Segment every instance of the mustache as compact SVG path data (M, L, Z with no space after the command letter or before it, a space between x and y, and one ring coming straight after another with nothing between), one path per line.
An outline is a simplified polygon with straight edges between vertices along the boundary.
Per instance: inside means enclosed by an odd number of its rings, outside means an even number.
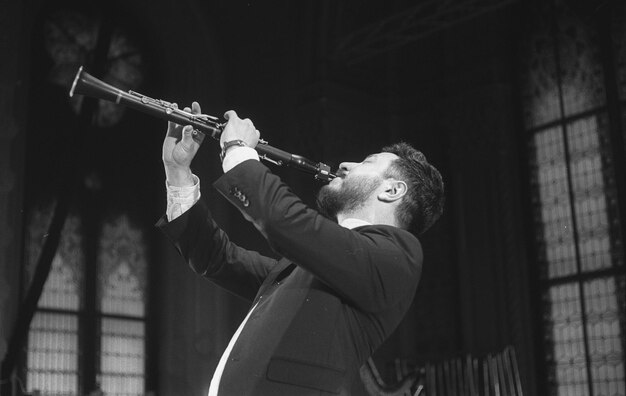
M338 177L343 178L348 175L349 172L345 169L341 168L338 168L336 172L334 174Z

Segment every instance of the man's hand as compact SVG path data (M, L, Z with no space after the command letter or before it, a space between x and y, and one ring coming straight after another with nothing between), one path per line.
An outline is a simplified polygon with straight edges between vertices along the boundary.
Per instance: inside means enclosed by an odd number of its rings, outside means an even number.
M237 115L235 111L232 110L225 112L224 117L229 120L220 137L220 146L223 147L225 142L236 140L242 140L249 148L255 148L259 142L260 133L254 126L250 119L240 119Z
M172 122L168 122L168 127L166 136L163 145L162 158L168 183L173 186L180 187L192 186L194 183L190 166L193 159L199 148L199 144L192 139L193 126L188 125L184 127ZM196 114L200 114L201 110L200 106L197 102L193 102L191 109L187 107L183 110Z

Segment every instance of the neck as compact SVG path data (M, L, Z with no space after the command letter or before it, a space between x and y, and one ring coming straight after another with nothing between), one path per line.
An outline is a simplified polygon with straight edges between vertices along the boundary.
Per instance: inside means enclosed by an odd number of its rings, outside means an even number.
M337 214L338 223L341 224L345 219L352 218L362 220L372 224L377 224L388 225L398 227L393 210L395 209L383 206L377 206L365 206L356 210L348 212L341 212Z
M372 224L376 224L370 219L371 217L372 216L361 215L363 214L354 213L350 212L352 213L338 213L337 216L337 220L338 224L340 224L344 221L349 218L362 220Z

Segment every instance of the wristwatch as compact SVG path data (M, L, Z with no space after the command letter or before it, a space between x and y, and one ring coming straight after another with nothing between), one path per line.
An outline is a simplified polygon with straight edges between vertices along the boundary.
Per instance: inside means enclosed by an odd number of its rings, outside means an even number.
M225 142L222 149L220 153L220 160L223 162L225 156L228 149L235 146L247 147L247 144L242 140L234 140L226 142Z

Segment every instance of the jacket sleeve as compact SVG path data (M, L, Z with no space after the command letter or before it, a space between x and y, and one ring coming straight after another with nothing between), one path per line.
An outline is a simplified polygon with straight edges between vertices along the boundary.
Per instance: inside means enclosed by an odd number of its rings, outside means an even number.
M421 274L422 258L421 247L416 237L404 230L389 226L365 226L353 231L340 226L307 206L284 184L262 164L257 161L246 161L238 165L215 182L215 187L249 219L265 237L276 252L312 273L339 294L364 311L374 312L385 309L403 299L412 298Z
M252 301L256 295L263 281L277 262L275 259L263 256L256 252L244 249L231 242L225 232L219 228L212 218L209 211L204 202L200 200L193 207L171 222L164 218L160 219L156 225L174 245L181 255L188 263L194 272L211 280L218 285L233 293L246 299Z

